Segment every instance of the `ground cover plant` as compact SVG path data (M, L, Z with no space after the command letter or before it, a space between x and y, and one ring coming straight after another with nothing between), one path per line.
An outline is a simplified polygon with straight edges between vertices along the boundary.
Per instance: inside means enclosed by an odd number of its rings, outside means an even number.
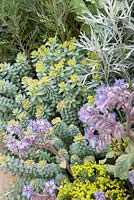
M133 70L133 36L131 31L133 31L133 1L102 0L104 1L92 1L88 3L81 1L82 5L76 9L78 13L83 15L78 19L86 22L81 28L86 32L81 34L80 41L73 37L63 42L58 42L56 37L50 38L42 45L38 49L31 51L31 58L23 52L18 53L15 63L11 64L4 62L0 64L0 107L1 113L0 118L1 126L0 139L4 142L5 146L3 153L0 154L0 167L7 170L18 176L18 180L12 184L11 190L1 196L0 199L6 198L12 200L22 199L41 200L53 200L57 199L62 200L89 199L106 200L121 200L134 199L134 171L133 167L134 161L133 152L134 134L133 136L134 118L134 93Z

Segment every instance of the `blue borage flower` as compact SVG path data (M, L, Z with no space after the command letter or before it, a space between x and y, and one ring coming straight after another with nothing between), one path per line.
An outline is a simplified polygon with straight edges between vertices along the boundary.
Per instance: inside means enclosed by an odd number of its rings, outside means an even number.
M30 198L33 194L33 190L31 186L29 185L25 185L24 187L23 185L22 192L22 196L28 197L27 198L27 199L31 199Z
M98 190L98 192L94 194L95 199L98 200L105 200L105 192L103 192L100 190Z
M106 101L107 97L107 92L109 88L109 86L102 85L101 87L95 90L97 97L97 98L95 102L96 105L99 105L105 101Z
M129 99L133 98L133 93L129 93L128 87L124 86L126 85L124 78L120 80L115 80L115 84L112 87L108 86L102 86L98 89L96 91L96 99L95 104L94 106L84 105L80 110L78 114L80 120L89 128L85 130L85 136L86 138L89 142L92 147L95 147L95 143L96 144L96 148L97 152L98 152L102 151L105 147L111 143L111 138L112 136L116 138L118 140L125 137L125 130L123 126L120 122L116 120L116 114L112 112L115 108L120 109L126 113L126 112L128 108L128 104L130 103ZM96 132L97 130L98 134L96 137L94 134L95 130Z
M28 125L28 129L30 129L34 132L49 132L51 127L53 126L47 121L49 120L43 119L39 120L37 119L35 120L30 121Z
M132 171L129 171L128 176L128 178L131 184L134 185L134 170L130 170Z
M17 150L17 142L15 138L11 137L7 139L7 146L11 152L16 152Z
M11 124L13 125L8 126L7 129L7 130L11 135L16 134L18 134L16 135L20 134L20 128L18 126Z
M114 87L115 86L124 87L125 83L126 83L125 80L126 79L118 79L120 80L115 79Z
M46 193L50 195L51 197L53 194L53 193L57 188L57 186L55 184L54 179L49 180L51 181L44 182L45 186L44 191L43 189L43 193Z
M94 135L94 131L95 131L93 127L93 129L87 128L85 128L84 130L85 136L85 140L86 138L89 142L91 147L94 148L95 148L96 144L98 140L98 137Z
M44 137L44 133L48 133L51 130L52 126L47 119L41 119L39 120L31 120L27 128L31 131L30 135L28 135L25 133L27 132L20 129L16 126L11 126L11 128L7 130L11 131L10 137L7 140L7 146L10 151L12 151L12 153L17 154L21 157L26 156L31 145L38 141L38 139L42 138ZM14 133L19 130L20 132L20 136L22 137L16 138L15 139Z

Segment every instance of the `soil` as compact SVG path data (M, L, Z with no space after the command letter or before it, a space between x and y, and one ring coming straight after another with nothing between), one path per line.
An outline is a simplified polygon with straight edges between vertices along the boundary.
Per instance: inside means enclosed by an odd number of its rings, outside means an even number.
M4 171L0 171L0 200L7 200L5 199L1 199L1 197L2 193L6 193L10 187L12 182L14 182L16 179L16 177L12 176L11 173L8 173ZM1 152L4 146L2 142L0 142L0 152Z

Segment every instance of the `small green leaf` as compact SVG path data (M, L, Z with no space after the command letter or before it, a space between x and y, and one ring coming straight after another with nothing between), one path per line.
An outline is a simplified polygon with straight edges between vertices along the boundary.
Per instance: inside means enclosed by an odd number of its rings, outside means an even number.
M102 160L99 160L99 164L104 164L106 162L107 158L106 158Z
M115 154L115 151L111 151L106 154L106 158L113 158Z
M99 163L102 164L106 163L107 159L109 158L113 158L115 154L115 152L113 151L111 151L107 153L105 159L101 160L99 160Z
M62 160L60 164L59 164L61 168L66 169L66 160Z

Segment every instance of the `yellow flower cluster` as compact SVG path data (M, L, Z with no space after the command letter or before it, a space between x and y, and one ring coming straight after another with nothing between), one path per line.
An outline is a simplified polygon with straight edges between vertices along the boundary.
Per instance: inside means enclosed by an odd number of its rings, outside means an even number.
M21 81L22 81L22 84L28 84L29 82L29 78L27 77L23 77Z
M96 80L99 79L99 74L97 73L95 74L94 75L93 73L92 78Z
M119 140L118 140L115 138L113 138L113 142L118 146L118 148L124 151L129 142L129 140L130 139L126 138L122 140L123 139ZM109 151L116 151L117 149L115 145L111 144L109 147Z
M76 62L75 58L71 58L73 59L69 59L67 62L68 66L73 66L77 63Z
M44 165L45 167L46 161L44 160L40 160L38 163L38 164L41 169Z
M17 55L17 57L18 61L22 61L23 60L23 56L22 52L19 52Z
M59 75L60 73L59 69L55 68L51 67L53 68L50 68L50 75L51 77L55 77Z
M37 118L41 116L43 112L44 108L44 106L40 104L38 105L36 105L36 110L35 114Z
M0 152L0 165L5 166L9 160L9 157L1 154Z
M64 100L60 101L57 105L57 109L60 110L64 108L65 106Z
M57 85L59 86L61 90L64 90L65 89L67 84L64 82L62 82Z
M32 51L31 55L34 57L39 57L40 58L48 52L49 48L44 45L43 44L40 48L39 47L37 52L36 50ZM53 38L49 38L48 43L47 41L47 46L49 43L49 45L53 43L52 39L53 41ZM43 55L42 56L42 54L43 54Z
M31 96L37 93L38 91L37 86L39 82L37 79L30 79L27 77L23 77L22 82L24 84L25 86L25 84L29 86L28 90L29 88L29 95L31 95Z
M86 65L88 63L86 59L85 59L83 60L82 60L81 64L84 65Z
M49 76L46 76L42 77L39 81L39 85L46 84L46 83L50 83L51 81L50 77Z
M31 87L29 90L29 95L32 95L30 96L37 94L37 88L35 87Z
M31 87L35 87L38 83L38 80L36 79L29 79L28 83Z
M34 163L34 161L32 160L26 160L24 163L30 166L32 166Z
M28 113L25 111L21 112L20 115L19 113L17 117L19 118L17 119L21 119L20 120L27 116Z
M87 91L87 87L86 86L82 86L81 91L83 92L81 93L86 93Z
M72 83L77 83L78 79L78 76L76 74L72 74L74 75L71 75L70 80L71 78Z
M23 102L22 100L22 105L24 109L30 108L29 107L30 103L29 100L24 100Z
M50 37L47 42L47 44L51 45L51 44L55 42L55 38Z
M44 45L43 45L37 50L42 54L46 54L49 49L49 48Z
M36 72L41 73L43 72L44 66L42 61L38 61L36 65Z
M76 126L74 124L70 124L69 127L71 129L75 128Z
M62 44L59 46L64 49L64 48L68 48L70 52L71 51L74 51L76 48L76 46L72 43L76 42L76 38L74 37L73 37L69 40L71 41L66 41Z
M77 159L77 155L75 154L74 153L71 157L71 159L75 161Z
M97 53L91 51L87 53L88 58L92 60L98 60L99 58Z
M60 69L64 68L64 61L60 60L62 61L58 61L60 62L54 65L56 69Z
M70 41L71 43L75 43L76 42L76 38L75 37L71 37Z
M74 51L76 48L76 46L72 44L69 45L69 50L72 51Z
M64 42L64 43L59 46L62 48L67 48L69 46L69 42L67 41Z
M58 197L59 200L69 199L74 200L79 200L77 199L83 200L87 199L90 200L94 200L93 196L99 189L104 192L105 192L105 198L108 199L112 197L117 200L122 200L125 198L126 194L125 195L125 190L121 188L121 182L116 180L111 180L109 176L105 174L105 165L96 164L94 161L88 162L90 161L85 161L83 165L75 164L73 165L71 169L73 175L75 179L73 183L71 183L67 180L62 180L61 185L58 189L59 190ZM71 159L75 159L75 155L73 155Z
M36 182L33 178L30 182L31 187L32 186L35 186L36 184Z
M59 117L57 117L52 120L52 124L56 124L61 122L61 118Z
M80 133L78 133L78 135L74 137L74 141L80 141L84 139L85 137Z
M95 103L94 102L94 96L89 95L87 98L89 104Z

